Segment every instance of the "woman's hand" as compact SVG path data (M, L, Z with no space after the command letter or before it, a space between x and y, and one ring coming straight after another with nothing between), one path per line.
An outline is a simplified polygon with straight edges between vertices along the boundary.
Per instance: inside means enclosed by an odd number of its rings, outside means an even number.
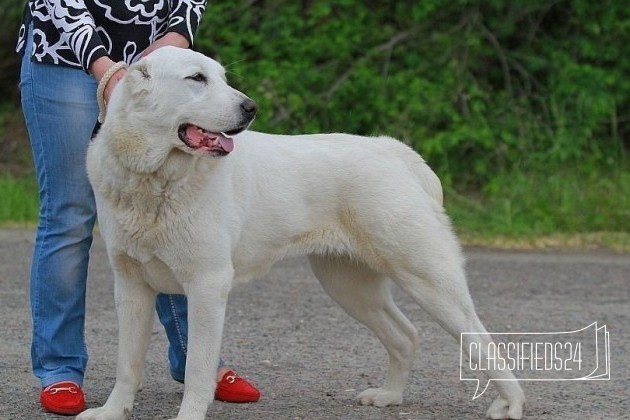
M180 34L175 32L167 32L165 35L158 39L143 51L142 56L146 56L157 49L167 45L174 46L182 48L188 48L190 44L187 38Z
M188 48L189 42L185 36L175 32L169 32L157 40L150 45L143 51L142 56L146 56L157 49L168 45L183 48ZM108 57L104 56L99 58L93 62L89 69L90 73L93 74L97 81L100 82L107 70L116 63ZM114 89L118 83L126 73L126 69L121 69L114 74L110 79L107 84L104 91L104 99L107 103Z
M89 70L94 76L99 83L104 75L110 67L116 63L108 57L100 57L92 63ZM118 83L126 73L126 69L120 69L110 78L105 88L103 96L106 103L108 102L114 89Z

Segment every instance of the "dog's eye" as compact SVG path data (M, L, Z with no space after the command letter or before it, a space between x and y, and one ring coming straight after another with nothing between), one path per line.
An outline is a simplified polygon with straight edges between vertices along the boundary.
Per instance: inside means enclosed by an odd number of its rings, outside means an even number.
M196 73L192 75L187 77L187 79L190 79L197 82L201 82L206 83L207 81L207 79L205 75L201 73Z

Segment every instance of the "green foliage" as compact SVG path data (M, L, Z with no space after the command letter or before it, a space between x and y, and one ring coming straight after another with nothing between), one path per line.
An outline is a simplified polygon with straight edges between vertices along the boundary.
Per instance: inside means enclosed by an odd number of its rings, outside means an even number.
M226 66L231 83L257 101L261 110L253 129L279 133L343 131L360 134L387 134L407 141L426 158L445 184L456 224L477 231L544 234L555 231L578 232L597 230L630 231L629 217L630 76L630 10L624 2L608 0L425 0L421 1L349 0L237 0L230 2L210 2L196 39L196 48L220 60ZM0 58L9 57L0 88L14 93L18 68L13 49L22 0L7 0L0 8L0 20L8 20Z
M198 48L219 58L231 72L233 82L259 102L262 110L256 128L277 132L320 131L345 131L363 134L387 133L412 143L436 169L446 184L461 190L485 190L488 183L505 174L580 166L588 172L618 168L630 136L628 131L630 96L628 46L630 42L630 10L619 2L520 0L512 2L479 0L403 2L371 1L286 1L278 0L212 4L197 39Z
M466 233L488 237L501 236L530 238L562 232L575 234L591 232L628 232L627 223L630 218L630 172L606 173L592 172L588 174L570 170L561 170L553 175L514 173L507 177L496 177L491 184L491 192L481 197L473 198L459 194L451 189L447 190L447 207L456 225L463 227Z
M35 218L38 212L38 196L37 189L33 177L23 178L18 178L2 175L0 178L0 196L3 198L0 201L0 222L32 222Z
M8 99L15 101L17 98L17 81L19 69L19 57L15 52L18 30L21 17L25 2L22 0L3 0L0 3L0 23L3 29L0 33L0 105Z

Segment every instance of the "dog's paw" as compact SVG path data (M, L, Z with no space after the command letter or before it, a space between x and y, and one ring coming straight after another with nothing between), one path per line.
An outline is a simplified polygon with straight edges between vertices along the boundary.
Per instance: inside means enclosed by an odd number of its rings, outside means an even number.
M509 401L501 397L497 397L494 401L489 408L486 414L488 418L493 419L522 419L523 406L523 402L516 402L511 404Z
M124 420L130 418L130 411L126 410L110 410L104 406L97 408L85 410L74 419L79 420Z
M400 405L402 402L402 393L381 388L371 388L364 391L357 396L357 401L362 405L372 405L378 407L383 407L393 405Z

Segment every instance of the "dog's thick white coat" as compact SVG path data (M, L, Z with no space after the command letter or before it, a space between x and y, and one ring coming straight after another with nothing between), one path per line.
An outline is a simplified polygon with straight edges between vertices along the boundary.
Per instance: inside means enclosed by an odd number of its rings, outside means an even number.
M461 332L486 332L475 312L467 287L460 247L442 207L442 190L438 178L417 154L401 142L387 137L368 138L343 134L284 136L244 131L234 138L234 151L225 156L187 146L177 134L183 124L193 124L215 133L243 129L251 120L242 109L247 97L226 84L223 68L213 60L192 51L165 46L131 67L110 101L107 118L88 151L88 172L96 195L100 226L115 276L115 297L119 320L119 351L116 384L105 406L81 413L80 419L121 419L129 416L143 373L143 363L151 332L156 292L187 294L189 307L189 338L184 397L177 419L203 419L212 399L227 298L233 282L263 274L273 263L289 255L308 255L314 272L328 294L352 316L371 329L389 352L390 366L383 387L366 390L357 397L361 404L380 406L400 404L417 346L417 330L395 305L388 288L392 280L418 302L443 328L459 340ZM521 389L509 371L489 371L500 395L487 412L490 418L521 418L524 399ZM470 338L488 344L487 335Z

